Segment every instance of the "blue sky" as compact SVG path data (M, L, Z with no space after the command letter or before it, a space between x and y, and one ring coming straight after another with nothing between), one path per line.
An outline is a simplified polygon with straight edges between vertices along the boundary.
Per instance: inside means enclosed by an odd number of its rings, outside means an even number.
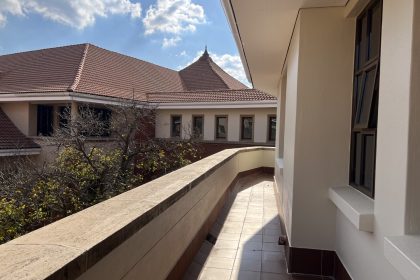
M246 80L235 43L219 0L38 0L0 0L0 54L5 54L30 50L74 44L89 42L103 48L111 50L174 69L179 69L191 62L201 53L206 45L215 62L232 75L245 83Z

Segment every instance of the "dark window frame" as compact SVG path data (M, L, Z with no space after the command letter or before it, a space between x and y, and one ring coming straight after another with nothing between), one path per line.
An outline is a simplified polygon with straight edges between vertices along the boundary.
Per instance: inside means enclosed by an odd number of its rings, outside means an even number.
M181 138L182 132L182 115L176 114L170 116L170 134L171 138ZM174 135L174 118L178 118L179 117L179 135Z
M254 115L240 115L240 140L243 141L253 142L254 141L255 123L255 119ZM251 119L252 121L252 128L251 137L249 138L245 138L244 135L244 119Z
M193 114L195 115L192 115L192 128L191 126L192 131L191 132L193 137L199 139L203 139L204 137L204 122L205 120L204 115L200 114L202 115ZM202 130L200 134L199 135L195 135L197 134L196 129L196 124L195 120L198 118L201 118L202 120L202 126L201 130Z
M227 140L228 138L228 115L216 115L215 118L215 139L218 140ZM218 134L218 120L221 118L225 118L226 120L226 126L225 137L220 137Z
M359 15L356 22L356 30L355 51L352 108L351 139L349 181L350 185L368 196L374 199L375 187L376 147L378 105L379 93L381 36L382 18L382 0L373 0L368 5Z
M277 137L276 132L277 134L277 115L268 115L267 118L267 142L275 142ZM275 118L274 119L276 124L274 134L272 134L271 129L271 119Z

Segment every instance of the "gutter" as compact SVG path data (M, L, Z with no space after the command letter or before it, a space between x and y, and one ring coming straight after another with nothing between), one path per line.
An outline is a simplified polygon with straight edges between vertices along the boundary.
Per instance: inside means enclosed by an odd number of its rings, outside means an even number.
M0 157L13 156L33 155L39 155L41 152L41 148L32 148L28 149L0 149Z

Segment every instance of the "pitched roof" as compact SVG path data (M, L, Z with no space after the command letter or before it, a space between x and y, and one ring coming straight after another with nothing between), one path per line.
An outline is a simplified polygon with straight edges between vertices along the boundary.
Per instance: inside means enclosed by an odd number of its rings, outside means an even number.
M237 80L232 77L219 67L211 58L208 53L206 49L202 56L196 61L190 65L181 70L179 73L184 83L185 89L189 91L204 90L238 89L246 89L247 87L243 84Z
M221 69L211 58L206 50L198 60L178 72L173 70L131 57L97 47L91 44L74 45L0 56L0 93L34 93L57 92L75 92L102 96L124 98L134 98L141 101L162 102L201 102L271 100L276 98L256 90L250 89Z
M27 137L17 128L3 111L0 107L0 150L9 149L37 149L41 147L33 141Z
M147 96L149 102L154 103L182 103L205 102L225 102L248 101L275 101L276 98L258 90L252 89L241 89L237 90L227 89L222 90L194 91L167 93L160 92L156 93L148 93Z
M173 70L134 58L100 48L90 44L81 44L6 55L0 57L0 93L60 92L65 91L71 91L111 97L131 98L144 99L144 93L151 91L180 91L184 89L178 72Z

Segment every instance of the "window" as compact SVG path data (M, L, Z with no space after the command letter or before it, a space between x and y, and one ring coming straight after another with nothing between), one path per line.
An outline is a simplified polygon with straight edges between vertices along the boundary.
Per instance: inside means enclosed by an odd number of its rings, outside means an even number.
M245 116L241 117L241 140L253 140L253 117L251 116Z
M227 116L216 116L216 139L225 139L227 138L227 134L228 122Z
M112 111L110 109L97 107L83 106L78 106L78 110L79 116L83 119L87 119L91 118L98 122L102 124L100 127L93 127L92 124L87 123L88 125L83 127L83 129L80 133L85 136L90 137L110 137L110 131ZM66 107L63 111L69 113L71 113L71 109Z
M67 126L71 113L71 107L69 106L60 106L59 109L59 114L58 119L59 123L59 127L62 128Z
M276 137L276 116L268 116L268 141L275 141Z
M377 120L379 91L380 61L380 41L381 35L382 1L375 0L364 10L357 20L356 33L354 75L353 105L352 124L351 152L350 173L350 185L373 198L374 194L376 143Z
M37 135L42 136L51 136L53 133L53 106L45 105L38 105L37 110Z
M179 115L173 116L171 116L171 137L181 137L181 133L182 117Z
M204 121L204 117L202 116L193 116L193 131L192 131L194 139L195 138L203 138Z

